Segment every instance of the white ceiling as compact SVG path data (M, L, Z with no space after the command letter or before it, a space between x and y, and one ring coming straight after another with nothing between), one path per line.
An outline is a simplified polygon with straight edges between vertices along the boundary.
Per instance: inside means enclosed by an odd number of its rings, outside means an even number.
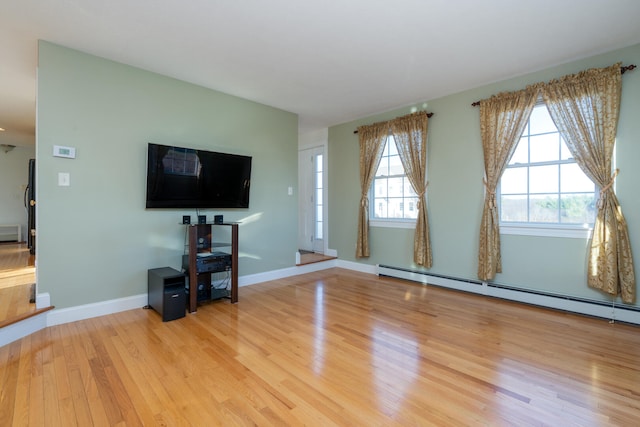
M38 38L279 108L299 114L300 132L329 126L457 92L609 50L640 43L640 0L627 0L283 0L0 0L0 128L0 142L27 146L34 143L37 42Z

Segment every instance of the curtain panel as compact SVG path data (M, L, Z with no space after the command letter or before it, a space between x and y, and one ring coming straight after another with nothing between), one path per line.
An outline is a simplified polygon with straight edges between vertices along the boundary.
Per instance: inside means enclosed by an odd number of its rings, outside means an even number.
M605 68L588 70L552 81L543 86L542 93L550 114L569 150L582 170L599 188L599 197L595 222L589 248L587 267L587 285L613 296L621 295L623 302L632 303L635 299L635 274L627 224L613 186L618 170L612 174L612 160L618 122L621 93L621 63Z
M356 249L356 258L368 257L370 255L369 244L369 205L368 192L371 185L383 153L385 142L389 132L389 124L387 122L358 127L359 147L359 165L361 190L359 210Z
M497 185L527 122L537 98L541 94L552 119L576 162L583 171L599 188L599 198L593 232L588 250L587 273L587 285L613 296L620 295L623 302L632 304L635 300L635 274L627 224L614 190L614 182L619 170L612 172L612 159L616 136L621 94L621 63L604 68L588 70L545 83L529 86L523 91L499 94L480 102L480 123L485 165L485 198L480 233L480 246L478 262L478 277L482 280L491 280L502 270L500 253L499 216L495 196Z
M484 281L492 280L496 274L502 271L500 247L499 216L495 192L500 179L524 130L539 94L539 85L532 85L521 91L515 92L498 94L480 102L480 126L483 149L485 174L484 180L485 194L479 241L478 268L478 277Z
M414 114L398 118L391 122L391 127L401 161L406 175L418 197L418 212L414 237L414 263L427 268L432 268L432 253L430 244L428 214L425 194L428 184L426 180L427 160L427 141L428 117L426 112L419 112Z

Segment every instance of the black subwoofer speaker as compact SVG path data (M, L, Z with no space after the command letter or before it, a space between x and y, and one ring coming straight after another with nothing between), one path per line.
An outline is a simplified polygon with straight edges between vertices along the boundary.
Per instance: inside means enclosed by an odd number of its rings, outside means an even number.
M186 299L185 286L186 278L184 274L176 270L169 267L162 267L148 270L148 300L149 306L159 313L162 317L163 322L177 319L185 317L186 305Z

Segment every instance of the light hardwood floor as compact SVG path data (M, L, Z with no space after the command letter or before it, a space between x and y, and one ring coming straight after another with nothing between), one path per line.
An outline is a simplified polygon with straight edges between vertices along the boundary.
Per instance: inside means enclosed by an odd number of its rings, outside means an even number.
M529 426L640 426L640 328L500 300L339 269L333 269L241 288L239 304L220 301L200 306L197 313L163 324L155 311L140 309L52 327L0 348L0 424L20 426L155 426L269 425L288 426L464 426L488 425Z
M0 246L0 326L12 323L14 319L20 319L36 311L35 303L30 303L31 291L31 285L35 283L35 275L34 258L29 252L26 243L2 243Z

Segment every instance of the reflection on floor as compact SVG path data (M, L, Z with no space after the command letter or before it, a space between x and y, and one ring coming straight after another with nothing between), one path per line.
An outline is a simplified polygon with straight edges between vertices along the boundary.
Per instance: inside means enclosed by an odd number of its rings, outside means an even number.
M328 256L321 253L316 253L311 251L303 250L299 250L300 256L300 262L296 265L303 265L320 262L335 259L337 258L333 256Z

